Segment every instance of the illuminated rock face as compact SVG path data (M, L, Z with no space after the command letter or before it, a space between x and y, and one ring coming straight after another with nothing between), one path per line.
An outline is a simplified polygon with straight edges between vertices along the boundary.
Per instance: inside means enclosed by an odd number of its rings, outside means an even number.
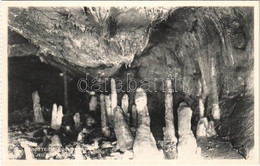
M178 147L178 159L187 159L196 158L197 154L197 145L196 140L191 130L191 122L192 110L188 107L186 103L181 103L178 109L178 132L179 136Z
M53 104L52 113L51 124L51 128L56 130L60 129L62 122L63 114L63 110L62 106L59 106L58 109L56 104Z
M146 94L144 90L140 88L139 87L136 91L135 99L136 109L138 113L138 126L135 139L133 148L134 154L134 159L139 159L143 160L144 159L155 160L160 159L164 159L163 151L159 151L156 145L156 142L150 129L150 119L148 110L147 105L147 98ZM150 157L153 156L152 158Z

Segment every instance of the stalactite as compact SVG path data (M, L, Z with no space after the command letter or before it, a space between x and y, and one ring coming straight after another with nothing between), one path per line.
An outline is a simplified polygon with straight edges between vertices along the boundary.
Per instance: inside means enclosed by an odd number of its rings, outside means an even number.
M136 107L138 114L138 126L135 139L133 148L134 154L134 159L150 159L148 160L164 159L163 151L159 151L156 145L156 142L154 138L150 129L150 118L147 106L147 97L145 91L141 88L136 89L135 100Z
M75 126L75 129L79 131L81 127L80 114L79 113L75 113L73 117L74 122Z
M106 95L105 98L106 112L107 112L108 120L109 125L113 126L113 116L111 102L111 96L110 95Z
M175 135L174 119L173 110L173 102L172 89L172 85L171 80L167 80L166 82L166 86L165 105L165 119L166 127L163 128L164 138L164 151L167 159L173 159L177 158L177 150L176 146L177 142L177 139Z
M115 79L111 78L111 105L113 115L114 113L114 109L116 108L117 104L117 97L116 86Z
M129 127L125 120L123 111L118 105L114 110L114 129L116 136L117 140L117 144L119 147L120 151L122 151L124 152L130 149L132 149L133 145L133 137L132 135Z
M40 98L38 92L39 91L36 91L32 93L33 106L34 114L34 119L35 123L44 123L45 121L42 114L42 111L40 103Z
M89 110L92 111L96 111L97 103L97 97L96 96L92 96L89 104Z
M62 122L63 112L62 106L59 106L58 109L56 104L53 104L52 114L51 127L53 129L58 130L61 126Z
M206 117L202 118L201 117L197 125L196 134L197 138L203 138L207 137L207 135L208 121Z
M105 97L102 93L100 96L101 115L101 120L102 132L105 137L109 137L110 135L110 131L108 126L107 117L106 108Z
M129 98L127 94L124 94L121 101L121 107L124 112L124 115L128 125L130 124L130 122L128 110L129 102Z
M211 57L211 76L212 96L213 103L212 106L212 115L215 120L219 120L220 118L220 110L219 106L218 93L217 80L216 69L215 65L216 65L214 57Z
M197 156L196 152L197 150L197 145L196 140L192 132L191 127L191 122L192 110L188 107L186 103L185 104L184 102L180 104L177 111L178 115L178 131L179 137L178 148L178 159L187 159L196 158Z
M132 112L132 125L133 127L137 127L138 123L138 118L137 120L138 116L136 108L136 105L132 105L132 110L131 108Z

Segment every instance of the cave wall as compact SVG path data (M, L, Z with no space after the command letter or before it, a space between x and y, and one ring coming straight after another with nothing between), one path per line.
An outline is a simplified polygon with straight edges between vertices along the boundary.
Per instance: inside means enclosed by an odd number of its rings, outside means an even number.
M182 8L176 10L165 20L156 26L152 33L147 47L141 55L135 57L132 67L136 69L136 77L142 79L146 78L150 79L161 78L166 78L174 75L176 79L183 78L185 85L184 92L181 87L176 87L177 94L183 94L182 98L175 95L175 113L178 105L182 101L186 101L193 108L193 123L197 125L198 117L198 97L203 96L205 104L206 115L208 119L213 120L211 113L215 93L220 103L231 101L225 101L227 97L231 98L240 96L240 100L234 99L237 104L233 109L221 106L221 122L214 121L221 126L221 130L217 130L219 135L225 137L227 133L235 148L240 149L241 153L245 156L252 147L254 143L253 138L253 130L254 126L253 121L254 114L253 109L253 79L252 75L253 65L253 8ZM164 109L164 95L159 92L154 95L148 95L148 105L152 120L158 117L155 123L161 127L165 126L162 121ZM199 80L202 80L203 86L202 93L199 89ZM212 65L215 65L216 74L212 76ZM225 110L230 113L229 116L225 115ZM214 79L215 76L216 84L216 88L213 83ZM230 132L221 132L224 130L230 130ZM217 93L212 91L217 89Z

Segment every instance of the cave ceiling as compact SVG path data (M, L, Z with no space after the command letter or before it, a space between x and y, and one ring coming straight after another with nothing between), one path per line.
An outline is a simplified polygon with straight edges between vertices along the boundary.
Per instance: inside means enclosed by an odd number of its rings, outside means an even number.
M75 76L83 74L87 72L93 75L97 75L102 72L106 76L111 76L122 66L126 67L152 65L150 62L156 62L155 58L159 59L158 66L163 69L166 67L173 71L199 73L207 77L206 71L209 69L207 55L217 56L216 61L228 69L233 69L253 59L253 12L252 8L242 8L236 7L232 8L204 7L187 8L185 7L171 8L159 7L155 8L137 7L132 8L126 7L73 7L69 8L59 7L38 7L16 8L9 8L8 16L9 46L9 57L35 55L39 56L42 61L55 66Z

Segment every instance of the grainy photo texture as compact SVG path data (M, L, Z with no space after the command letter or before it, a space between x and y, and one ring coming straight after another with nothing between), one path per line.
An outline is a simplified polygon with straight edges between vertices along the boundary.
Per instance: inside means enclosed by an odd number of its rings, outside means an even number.
M8 7L8 159L13 160L146 160L195 160L230 159L249 160L254 157L254 37L254 7L235 7L180 6L176 7L166 6L82 6L77 7L47 6Z

